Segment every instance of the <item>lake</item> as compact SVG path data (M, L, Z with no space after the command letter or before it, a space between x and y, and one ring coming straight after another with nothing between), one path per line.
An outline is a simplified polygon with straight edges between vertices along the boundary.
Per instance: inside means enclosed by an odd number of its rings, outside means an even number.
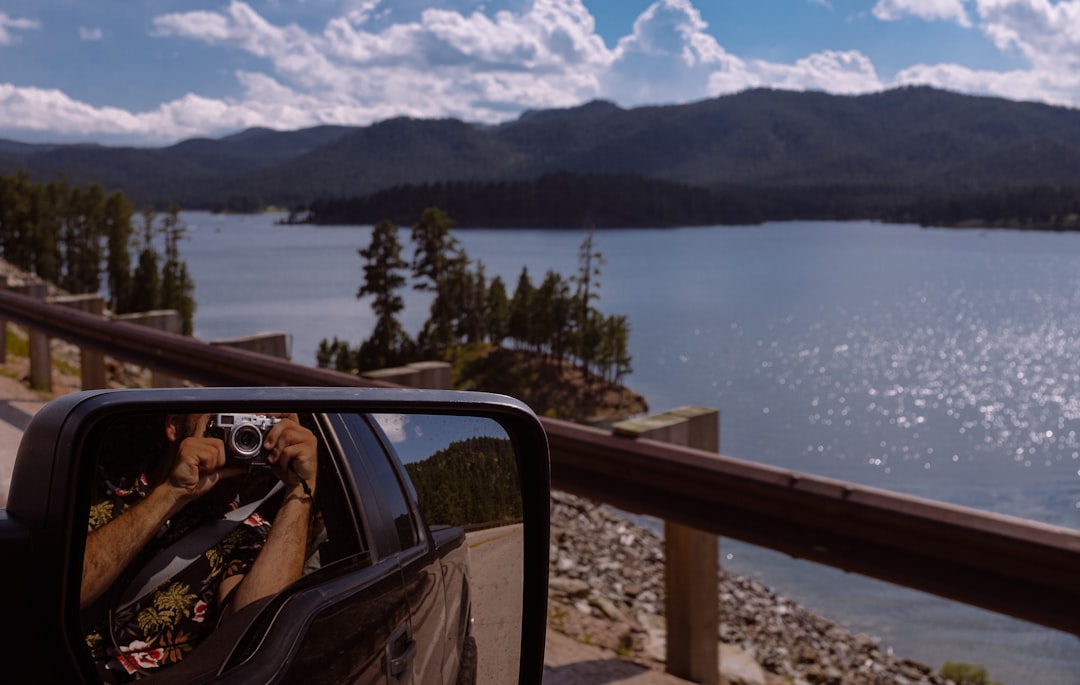
M626 384L645 396L654 412L693 404L720 408L723 454L1080 529L1080 235L936 229L862 222L790 222L762 226L600 231L594 236L604 259L598 308L605 313L629 315L634 370ZM363 277L358 249L368 244L370 227L276 226L276 216L184 214L191 231L181 248L196 284L195 336L210 340L281 330L293 335L293 360L313 365L319 340L336 336L358 344L374 324L369 302L354 297ZM1080 684L1080 639L724 539L720 545L726 568L761 580L804 605L938 669L945 660L980 662L1005 684ZM467 253L513 288L524 265L537 285L548 269L574 275L583 230L456 230ZM414 334L427 315L427 296L409 291L402 321ZM407 228L400 238L411 256Z

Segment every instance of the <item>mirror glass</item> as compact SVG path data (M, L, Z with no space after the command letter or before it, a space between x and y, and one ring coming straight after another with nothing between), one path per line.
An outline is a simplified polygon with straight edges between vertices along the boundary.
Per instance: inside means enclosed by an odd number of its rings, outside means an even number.
M91 434L93 472L81 590L81 628L99 676L108 683L149 677L162 682L186 682L219 673L271 670L286 682L501 684L517 682L521 641L524 544L520 457L503 425L489 417L434 414L259 411L245 404L242 410L176 414L136 412L110 417Z

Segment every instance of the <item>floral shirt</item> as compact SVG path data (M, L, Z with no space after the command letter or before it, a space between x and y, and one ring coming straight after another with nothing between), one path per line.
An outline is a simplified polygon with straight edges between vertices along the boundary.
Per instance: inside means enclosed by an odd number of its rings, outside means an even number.
M171 578L132 603L91 620L86 640L100 674L106 682L125 682L158 672L163 667L177 663L216 627L223 607L218 606L217 589L223 580L234 575L247 573L269 535L270 523L257 513L252 513L244 522ZM151 489L143 474L132 482L101 479L101 496L91 508L88 529L92 531L114 519L147 495ZM202 524L220 517L224 512L219 506L215 512L205 498L189 505L170 521L133 563L132 568L139 568L157 553Z

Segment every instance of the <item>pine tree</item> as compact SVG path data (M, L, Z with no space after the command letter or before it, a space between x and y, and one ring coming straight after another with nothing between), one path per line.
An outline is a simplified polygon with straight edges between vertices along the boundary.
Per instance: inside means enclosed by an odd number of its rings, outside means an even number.
M461 253L458 241L451 234L452 221L442 210L432 207L424 210L419 221L412 228L411 237L415 247L411 268L416 281L414 289L435 291Z
M573 281L576 287L573 317L574 329L574 344L575 352L585 372L589 372L593 363L592 355L597 346L600 335L593 312L592 301L598 298L600 267L606 263L601 252L595 249L594 231L589 230L579 249L579 270Z
M137 265L133 275L133 286L130 312L144 312L159 309L161 305L160 256L153 245L158 230L155 224L156 215L153 209L147 208L141 212L142 224L140 228L140 251Z
M101 287L101 268L103 261L103 240L105 236L105 195L100 185L92 184L85 191L78 188L70 189L64 214L62 233L64 261L60 282L60 286L73 293L97 293Z
M0 246L4 259L24 270L32 271L34 267L32 224L35 201L34 195L41 192L40 187L30 183L26 172L20 172L11 177L0 177Z
M162 223L162 229L165 245L165 261L162 267L161 290L161 306L166 309L173 309L179 313L181 322L181 332L186 335L192 335L195 304L193 295L194 284L189 274L186 263L180 258L179 242L185 237L187 227L179 215L179 206L171 205Z
M360 347L357 360L360 368L378 368L398 365L405 362L413 352L414 345L396 317L404 309L404 302L398 291L407 283L403 271L409 267L401 256L402 249L398 239L398 226L389 221L382 221L374 227L370 245L358 251L364 259L364 282L357 292L357 298L373 297L372 308L377 318L373 333Z
M495 276L489 286L485 302L485 309L486 327L489 341L498 347L509 334L510 304L504 283L500 276Z
M133 236L132 216L133 208L122 193L118 191L111 194L105 202L104 222L107 250L107 282L109 294L109 308L116 313L130 311L133 283L132 279L130 246Z
M508 326L509 336L518 342L518 347L524 346L531 349L533 338L533 315L532 310L534 294L534 288L528 273L527 267L523 267L510 303Z
M415 289L434 292L428 319L422 329L418 341L418 347L422 354L436 358L444 358L447 352L463 335L463 309L469 297L468 280L468 257L450 232L452 221L441 209L431 207L424 210L419 221L413 226L411 236L415 247L411 266Z

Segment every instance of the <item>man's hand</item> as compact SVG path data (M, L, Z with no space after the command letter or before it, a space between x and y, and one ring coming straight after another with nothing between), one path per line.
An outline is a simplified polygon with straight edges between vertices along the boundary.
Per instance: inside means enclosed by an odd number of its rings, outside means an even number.
M317 439L311 431L299 424L297 414L271 414L281 419L267 434L263 447L268 452L267 461L273 468L275 475L288 486L297 487L306 484L305 493L313 490L317 473Z
M182 500L191 501L204 495L222 479L241 474L246 470L242 468L225 468L226 458L223 440L203 437L209 420L209 415L201 415L198 419L192 436L184 438L178 446L177 454L166 483L176 489Z

